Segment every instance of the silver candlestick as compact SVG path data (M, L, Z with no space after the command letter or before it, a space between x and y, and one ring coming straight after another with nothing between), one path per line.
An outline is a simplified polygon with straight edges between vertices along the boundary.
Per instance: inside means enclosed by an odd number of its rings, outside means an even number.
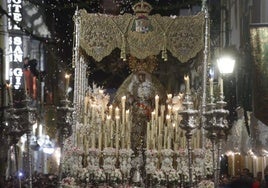
M224 97L222 93L220 93L219 99L215 104L213 96L210 97L210 101L207 105L207 109L205 113L204 111L204 115L206 118L206 125L203 129L207 130L207 135L210 140L211 140L212 144L212 157L214 173L214 187L217 188L219 183L220 163L220 157L222 146L221 147L223 136L224 138L224 132L228 127L228 123L226 119L226 118L229 113L229 111L223 108L226 106L226 102L223 101ZM217 149L216 151L216 147L217 145Z
M60 101L60 105L61 106L57 107L57 128L59 136L58 138L60 149L60 154L61 152L60 159L59 169L58 176L58 187L61 188L62 186L61 179L62 181L62 176L64 152L64 141L67 137L71 136L72 132L72 122L73 124L72 114L74 110L74 108L70 107L70 102L67 98L65 99Z
M184 130L186 131L185 134L187 141L188 159L189 178L189 187L193 187L193 183L192 166L192 157L193 159L192 152L192 148L191 144L192 136L193 133L192 132L196 127L197 129L197 121L198 111L196 110L194 110L192 99L190 95L187 91L183 102L184 110L178 113L182 116L182 119L180 123L180 127Z

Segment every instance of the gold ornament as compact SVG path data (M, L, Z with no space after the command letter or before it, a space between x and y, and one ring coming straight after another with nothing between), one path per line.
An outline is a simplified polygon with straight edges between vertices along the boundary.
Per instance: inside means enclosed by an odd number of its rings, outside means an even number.
M136 72L143 71L150 73L151 73L157 68L158 64L157 65L157 60L156 56L148 56L147 58L143 59L139 59L135 57L131 56L130 56L128 61L129 63L129 67L132 72Z

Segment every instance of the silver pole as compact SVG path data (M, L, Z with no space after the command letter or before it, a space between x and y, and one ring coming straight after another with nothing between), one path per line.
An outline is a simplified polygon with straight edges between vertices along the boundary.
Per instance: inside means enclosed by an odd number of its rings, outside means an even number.
M203 115L206 109L206 102L207 82L207 68L208 64L209 48L209 14L207 9L205 6L203 7L205 14L205 27L204 44L204 55L203 70L202 94L202 101L201 106L202 104L201 110L202 120L201 118L202 140L202 148L204 148L205 140L205 132L203 128L204 128L204 121L205 123L204 117Z
M29 178L28 182L29 180L29 188L32 188L32 159L30 145L31 129L27 130L26 136L27 138L27 148L28 162Z

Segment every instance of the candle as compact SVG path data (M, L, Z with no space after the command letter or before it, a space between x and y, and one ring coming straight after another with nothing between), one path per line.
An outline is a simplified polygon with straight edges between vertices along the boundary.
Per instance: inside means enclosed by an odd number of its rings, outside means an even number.
M167 149L170 149L171 147L171 140L170 135L168 135L167 142Z
M172 106L170 105L168 105L168 115L171 115L172 113Z
M115 117L119 116L119 109L120 108L116 107L115 112Z
M87 94L84 99L84 112L87 113L88 104L89 100L89 96Z
M41 137L43 133L43 127L40 123L39 126L39 134L37 134Z
M172 100L172 94L168 94L167 97L167 103L170 104L171 104Z
M100 89L99 92L100 95L103 95L104 91L105 90Z
M190 92L190 83L189 76L188 75L184 76L186 91L186 93L189 94Z
M100 124L99 130L98 133L99 131L98 138L98 149L101 150L102 146L102 128Z
M235 176L235 155L236 154L232 153L232 176Z
M70 80L70 74L67 74L66 72L65 77L66 80L65 85L65 90L66 94L65 92L66 96L68 93L69 84Z
M105 100L103 96L104 91L100 89L99 92L100 96L101 94L101 100L102 98L101 103L101 113L102 121L104 121L105 115L105 108L106 108L105 104Z
M170 99L171 101L172 95L172 94L168 94L167 96L169 101Z
M213 78L211 78L209 79L210 87L210 96L213 96Z
M156 120L158 116L159 100L159 96L157 94L155 97L155 110Z
M104 127L104 148L107 148L107 125L105 129Z
M158 151L161 151L162 147L162 134L163 133L159 134L158 139Z
M164 147L163 145L164 149L166 149L167 139L167 126L165 126L164 129Z
M33 132L33 135L36 135L37 124L35 124L37 123L33 124L32 128Z
M147 127L146 140L146 145L147 143L146 147L147 145L147 150L149 150L150 140L150 124L151 123L147 122Z
M111 104L109 107L109 116L112 117L113 115L113 106Z
M154 128L155 130L155 112L154 110L151 114L151 138L152 146L154 147L155 132Z
M7 90L9 101L12 106L13 103L13 96L12 91L11 84L6 84L7 88Z
M130 125L128 122L128 126L127 137L127 148L129 151L131 143L131 139L130 134L131 136L131 130Z
M111 145L110 143L111 148L113 146L112 143L113 138L112 140L113 136L113 128L110 121L111 121L111 116L109 115L107 115L107 127L109 128L110 132L110 140L109 138Z
M95 116L95 110L96 106L95 101L92 105L91 103L92 116L91 118L92 122L92 126L93 124L93 123Z
M85 137L85 143L86 141L85 145L86 149L85 148L86 156L88 154L89 144L89 142L86 136Z
M167 149L171 149L171 140L172 136L171 127L171 120L169 115L167 115L168 126L167 127L168 134L167 143Z
M91 146L93 148L95 148L95 129L94 127L92 131L91 142L92 143Z
M129 115L129 110L126 110L126 126L125 135L125 139L127 142L127 147L129 150L130 146L130 130Z
M122 110L122 120L124 124L125 121L125 108L126 96L124 96L121 98Z
M160 122L161 134L164 128L163 127L164 120L165 116L164 118L165 105L161 105L161 124Z
M151 132L152 132L151 136L152 148L150 149L154 150L155 148L155 124L151 124Z
M129 110L126 110L126 123L129 123Z
M219 77L219 82L220 90L220 94L223 94L223 81L222 77Z
M162 133L162 119L160 115L158 118L158 135L161 135Z
M119 147L119 123L120 117L118 116L115 117L116 121L116 151L118 151Z
M178 138L177 140L178 137L177 132L177 128L176 123L171 124L173 125L173 131L174 129L173 133L174 132L173 138L174 142L173 150L176 151L178 147Z
M200 137L201 133L201 130L199 129L197 129L197 145L196 143L198 149L200 147L200 143L201 135Z

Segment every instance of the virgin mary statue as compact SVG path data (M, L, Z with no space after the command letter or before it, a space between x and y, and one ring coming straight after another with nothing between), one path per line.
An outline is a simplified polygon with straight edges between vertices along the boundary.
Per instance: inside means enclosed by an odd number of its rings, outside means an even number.
M155 105L155 96L158 95L161 100L165 101L165 90L160 82L152 73L156 65L156 58L149 57L149 59L141 60L130 58L129 66L133 73L129 75L121 85L117 91L114 99L114 103L119 103L122 96L126 96L126 106L130 111L132 116L131 139L131 147L135 152L139 148L144 148L145 144L146 136L146 130L147 123L150 119L151 113L154 109Z

